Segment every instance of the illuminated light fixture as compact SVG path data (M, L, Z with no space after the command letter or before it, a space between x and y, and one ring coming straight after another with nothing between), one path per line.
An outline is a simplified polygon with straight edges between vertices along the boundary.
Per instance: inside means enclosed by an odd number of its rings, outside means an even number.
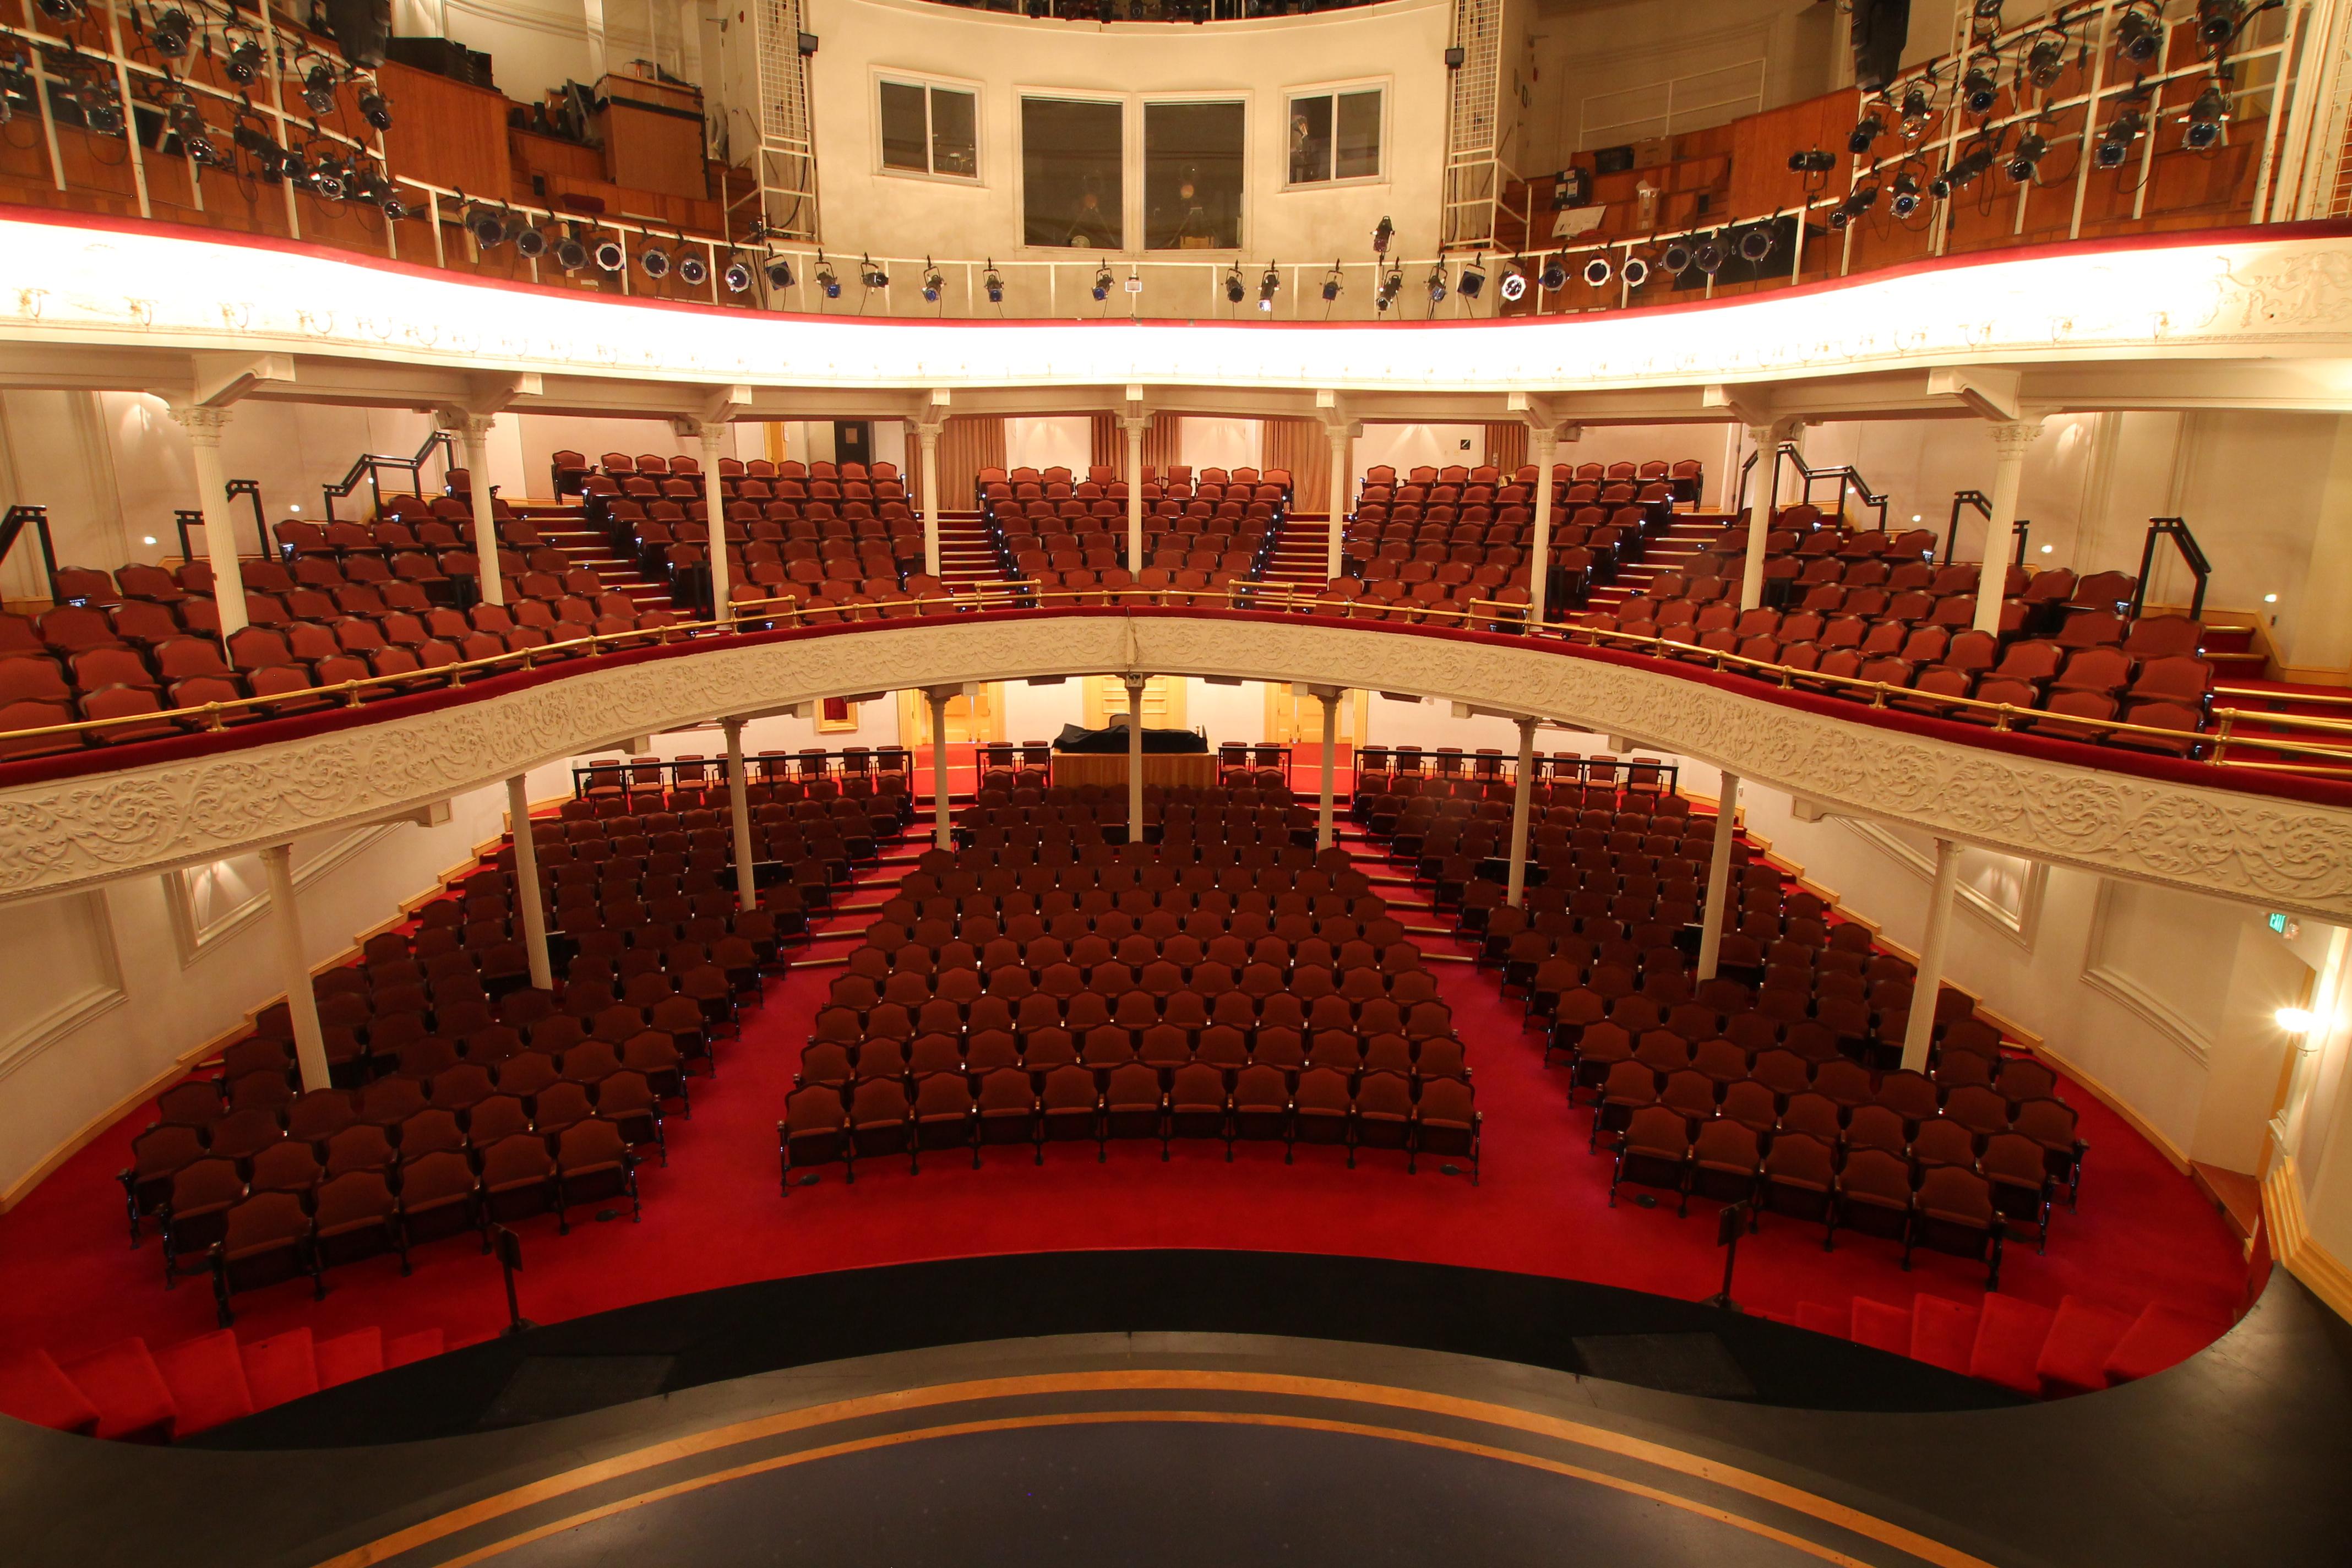
M553 247L554 258L560 268L566 274L575 272L590 263L589 248L575 236L567 234L556 241Z
M1921 184L1916 174L1907 171L1896 173L1891 182L1892 195L1891 210L1897 218L1906 217L1916 211L1921 201Z
M1804 174L1826 174L1835 167L1835 155L1822 149L1816 148L1791 153L1788 164L1790 171Z
M1428 299L1433 309L1445 298L1448 291L1446 270L1442 261L1433 265L1425 281L1425 288Z
M624 269L626 258L625 247L616 237L609 237L599 241L592 249L592 258L596 268L608 274L618 274Z
M2070 41L2063 32L2054 33L2045 32L2030 47L2021 68L2025 79L2037 89L2046 89L2055 85L2064 71L2066 47Z
M1394 226L1390 217L1384 215L1371 235L1371 246L1375 256L1385 256L1394 235Z
M1885 131L1885 124L1879 113L1874 109L1863 116L1848 137L1847 143L1850 152L1857 155L1866 153L1872 144Z
M1586 262L1581 274L1584 282L1591 288L1598 289L1607 286L1614 273L1612 265L1606 255L1593 257Z
M2136 109L2122 110L2100 133L2094 154L2096 166L2108 169L2120 167L2128 156L2131 147L2146 131L2146 114Z
M887 272L871 259L870 256L863 256L861 259L859 276L862 285L868 289L883 289L888 288L889 279Z
M2220 52L2233 40L2242 24L2243 9L2242 0L2198 0L2197 37L2209 52Z
M1091 289L1091 297L1097 301L1106 301L1115 287L1116 281L1112 273L1106 263L1098 262L1098 268L1094 279ZM936 297L930 293L927 285L926 299L932 299Z
M164 58L179 58L188 54L194 27L184 10L174 7L157 13L148 30L149 38L157 54Z
M2281 1030L2296 1035L2306 1035L2314 1031L2319 1023L2318 1015L2308 1009L2293 1006L2278 1008L2273 1016Z
M1456 288L1463 300L1475 301L1482 293L1486 279L1482 252L1472 263L1464 265Z
M371 89L359 96L358 106L360 112L369 124L379 131L388 130L392 123L392 117L387 100L378 89Z
M1962 101L1969 112L1980 115L1990 113L1998 100L1999 89L1997 75L1998 56L1979 56L1970 60L1961 82Z
M1678 277L1689 270L1695 262L1695 247L1686 240L1676 240L1666 247L1661 258L1661 264L1664 270Z
M672 269L672 260L667 249L649 241L641 247L638 256L638 266L645 277L656 281L666 278Z
M1230 267L1224 280L1224 293L1230 304L1239 305L1246 296L1245 285L1242 278L1238 262Z
M1519 262L1506 262L1498 285L1499 291L1504 300L1514 303L1525 297L1528 287L1528 279L1524 268Z
M1401 268L1391 266L1381 278L1376 291L1376 310L1384 314L1395 301L1402 288L1402 277Z
M691 288L701 288L709 282L711 275L709 264L701 255L689 251L681 258L677 265L677 274L684 284Z
M1645 284L1650 275L1651 268L1647 259L1638 256L1629 256L1620 269L1624 284L1628 289L1639 289Z
M2129 61L2142 65L2153 61L2161 49L2163 30L2159 18L2149 11L2132 7L2125 11L2116 20L2115 33L2117 50Z
M300 90L302 100L314 116L323 116L333 112L337 106L336 83L334 73L331 66L322 62L310 68L305 75Z
M1843 229L1854 220L1864 216L1875 205L1881 195L1880 186L1874 183L1856 185L1829 216L1828 224L1833 231Z
M1271 312L1280 286L1280 279L1276 264L1270 261L1259 282L1257 303L1261 312Z
M545 233L536 226L525 226L515 235L514 239L518 254L528 259L536 259L545 255L550 248L550 242Z
M262 60L262 49L257 41L247 38L239 42L229 51L225 66L226 74L237 85L249 85L257 79Z
M1321 286L1321 297L1327 303L1338 300L1344 286L1344 277L1340 262L1336 259Z
M994 268L992 258L985 266L983 275L983 289L989 301L993 304L1002 305L1004 295L1004 285L1002 276Z
M1748 228L1739 235L1735 248L1739 258L1751 264L1760 263L1769 258L1775 247L1776 238L1772 229L1769 226L1759 225Z
M485 207L477 206L468 211L463 223L478 248L487 252L503 244L508 237L504 215Z
M720 271L720 280L729 294L740 294L749 290L755 280L755 275L751 267L739 253L730 252L727 265Z
M1569 277L1563 257L1549 256L1545 258L1539 279L1540 287L1546 290L1555 291L1566 287Z
M2192 103L2185 116L2184 145L2191 150L2205 150L2215 146L2220 141L2228 114L2228 100L2220 82L2216 80L2208 84Z
M2049 150L2046 139L2038 132L2029 131L2011 152L2006 163L2006 173L2014 182L2026 183L2032 180L2039 163Z

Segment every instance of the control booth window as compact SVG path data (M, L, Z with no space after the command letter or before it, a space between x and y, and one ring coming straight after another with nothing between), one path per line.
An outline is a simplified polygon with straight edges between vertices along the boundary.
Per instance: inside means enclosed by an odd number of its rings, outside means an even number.
M926 83L884 79L879 85L879 110L883 167L887 170L965 179L978 179L976 93L968 90Z
M1238 101L1148 102L1144 108L1144 169L1147 247L1153 249L1234 249L1242 246L1241 222L1244 161L1244 105Z
M1382 174L1383 89L1374 87L1293 95L1289 100L1288 181L1293 186L1341 181L1379 178Z
M1024 227L1025 243L1034 247L1066 247L1108 252L1126 249L1123 155L1123 103L1024 96L1021 104Z

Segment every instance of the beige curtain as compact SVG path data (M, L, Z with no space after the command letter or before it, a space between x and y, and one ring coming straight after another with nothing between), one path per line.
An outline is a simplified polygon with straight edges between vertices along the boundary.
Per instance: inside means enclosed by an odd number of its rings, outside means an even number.
M1006 447L1003 418L1000 416L951 416L944 426L939 444L940 504L943 510L968 510L975 505L975 477L982 468L1004 468Z
M1486 444L1487 463L1498 468L1506 479L1528 461L1528 426L1522 421L1487 424Z
M1294 504L1301 511L1320 513L1328 509L1329 490L1329 444L1326 428L1318 419L1271 418L1264 422L1264 468L1286 468L1291 476Z
M1143 460L1147 468L1163 469L1184 461L1181 450L1181 420L1177 414L1155 413L1151 417L1150 428L1146 432L1143 447Z
M1096 412L1090 419L1090 463L1094 466L1109 468L1125 478L1134 478L1125 474L1125 435L1120 427L1118 415Z

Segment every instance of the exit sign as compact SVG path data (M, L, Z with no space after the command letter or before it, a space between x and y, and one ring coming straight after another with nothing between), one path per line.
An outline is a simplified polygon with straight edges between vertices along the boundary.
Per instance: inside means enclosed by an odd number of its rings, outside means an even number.
M2300 931L2299 923L2282 911L2273 911L2267 916L2268 928L2273 932L2288 939L2297 938Z

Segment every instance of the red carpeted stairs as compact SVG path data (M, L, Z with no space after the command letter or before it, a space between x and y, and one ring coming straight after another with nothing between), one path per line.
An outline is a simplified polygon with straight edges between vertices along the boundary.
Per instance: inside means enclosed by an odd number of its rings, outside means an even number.
M1858 1296L1843 1319L1834 1308L1810 1300L1798 1303L1796 1326L1923 1361L2036 1397L2056 1397L2109 1387L2161 1371L2207 1345L2227 1326L2150 1302L2134 1318L2067 1294L2055 1310L1997 1292L1985 1297L1980 1308L1923 1293L1902 1308Z

